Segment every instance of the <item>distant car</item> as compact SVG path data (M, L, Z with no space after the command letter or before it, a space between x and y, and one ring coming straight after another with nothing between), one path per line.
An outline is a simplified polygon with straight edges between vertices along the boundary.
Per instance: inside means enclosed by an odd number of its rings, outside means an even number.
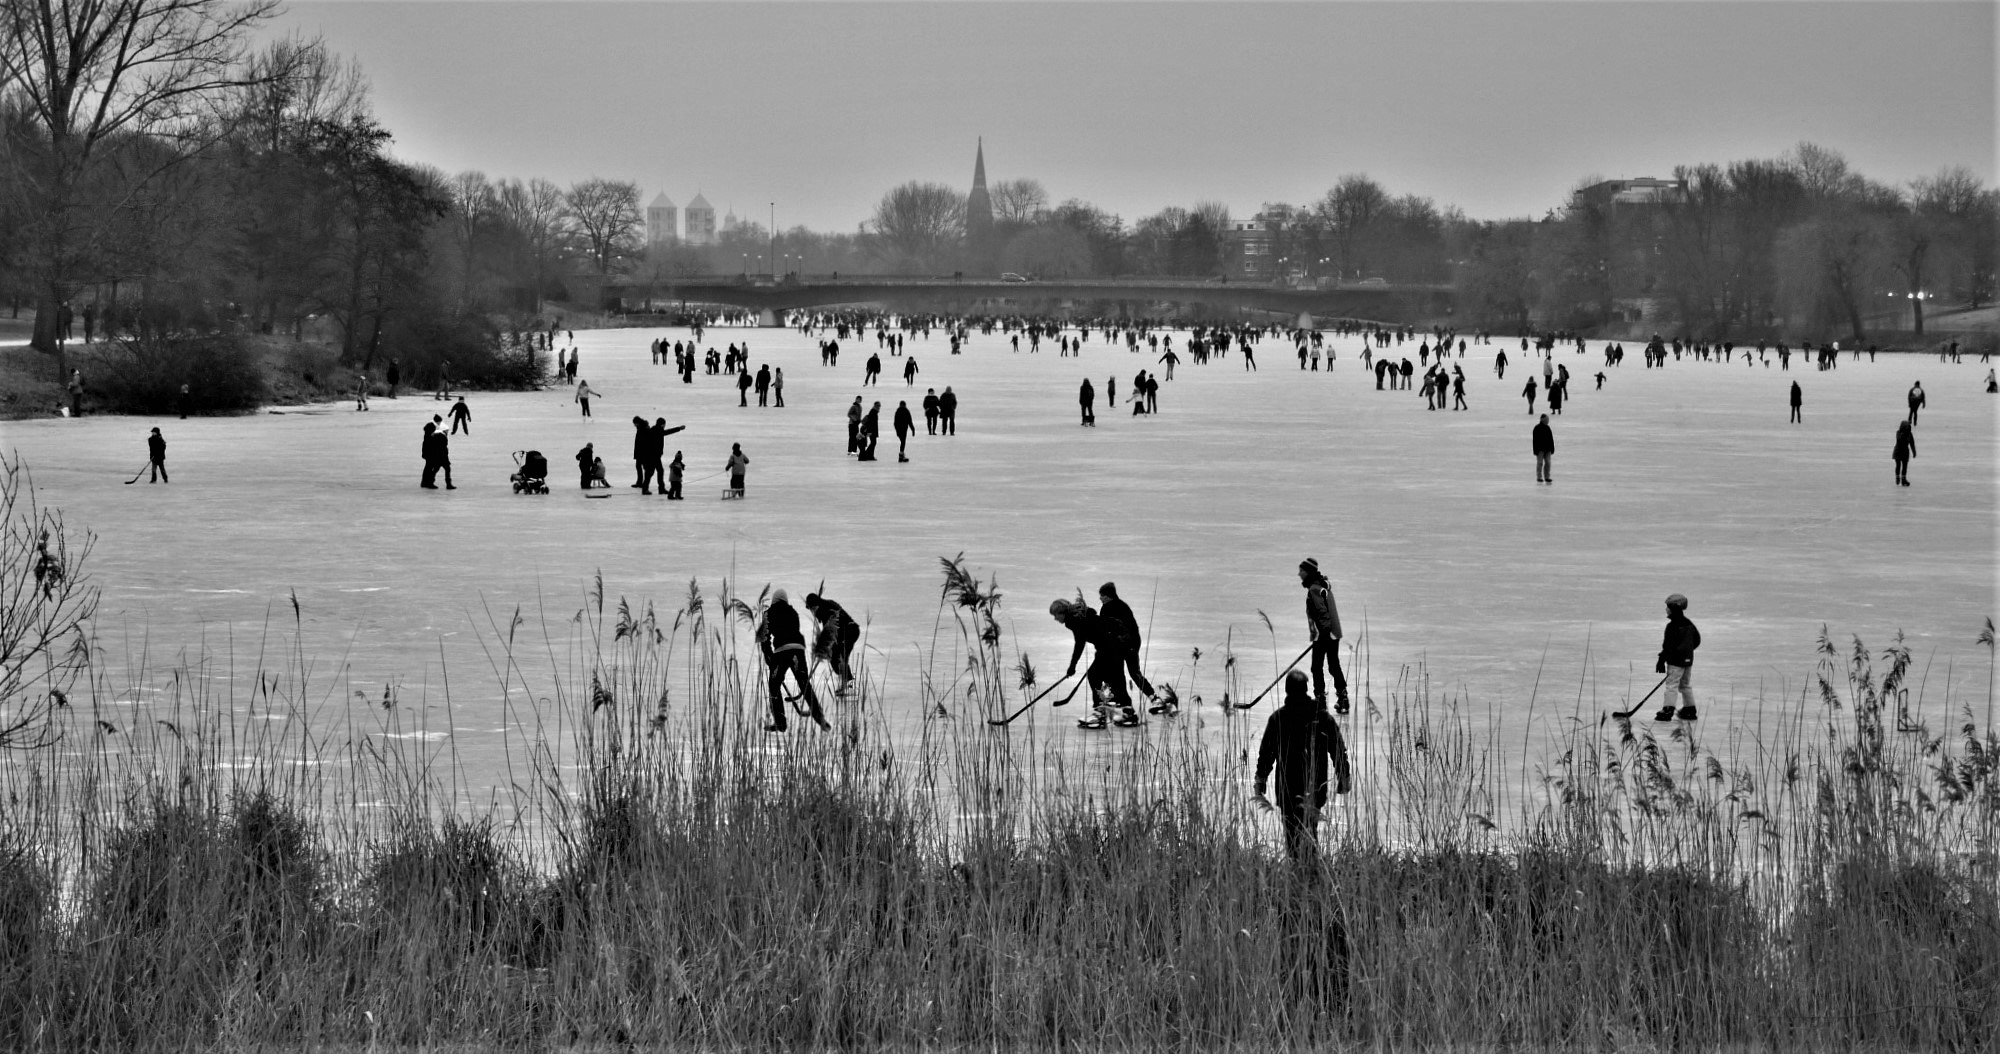
M1007 272L1000 275L1000 280L1004 283L1025 283L1030 281L1029 278L1020 274L1011 272Z
M1355 284L1363 286L1385 286L1388 284L1384 278L1378 277L1373 277L1362 280Z

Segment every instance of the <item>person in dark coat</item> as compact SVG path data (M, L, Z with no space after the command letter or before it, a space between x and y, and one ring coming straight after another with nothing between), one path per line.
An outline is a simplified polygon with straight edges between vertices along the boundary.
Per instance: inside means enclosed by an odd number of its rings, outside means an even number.
M1655 671L1666 675L1664 681L1663 709L1655 716L1658 721L1671 721L1677 716L1683 720L1696 720L1697 712L1691 688L1691 668L1694 652L1702 644L1698 628L1684 615L1689 603L1684 595L1674 593L1665 600L1668 617ZM1676 711L1674 701L1677 692L1682 703Z
M1528 404L1528 412L1532 414L1535 410L1535 403L1537 391L1537 383L1532 374L1528 379L1522 393Z
M767 363L760 366L755 376L754 386L759 398L759 407L767 407L772 380L770 368Z
M1324 671L1330 668L1335 686L1335 706L1338 713L1346 713L1349 708L1346 679L1340 661L1340 645L1343 634L1335 600L1327 577L1320 569L1315 558L1307 558L1300 563L1298 570L1301 585L1305 588L1309 636L1312 643L1310 665L1315 696L1323 705L1326 699Z
M754 382L751 374L745 366L739 369L736 384L739 390L739 407L748 407L747 398L748 394Z
M1128 727L1140 723L1126 687L1124 673L1126 662L1118 627L1080 602L1058 599L1050 604L1050 614L1073 634L1073 649L1064 677L1074 676L1086 645L1092 649L1092 660L1084 673L1094 701L1094 716L1079 722L1080 728L1103 729L1108 723ZM1119 709L1115 717L1111 712L1114 706Z
M1913 385L1908 394L1907 400L1909 411L1907 420L1910 425L1914 426L1918 423L1919 411L1926 405L1927 399L1919 381Z
M149 453L149 483L162 482L170 482L165 465L166 443L158 427L153 427L147 441Z
M806 648L797 612L791 607L785 590L779 589L774 592L756 633L767 667L767 687L772 720L766 731L784 733L788 725L783 684L787 672L792 674L811 717L823 730L829 727L811 683L806 658Z
M389 388L389 398L396 399L401 379L400 361L396 358L392 358L387 370L387 381Z
M939 398L940 420L942 434L955 435L956 410L958 405L958 400L951 387L947 386L945 390Z
M879 440L879 420L880 402L876 400L862 417L859 426L859 450L857 456L858 461L876 461L875 451Z
M1548 422L1548 415L1543 413L1532 431L1531 447L1535 462L1538 482L1552 483L1552 458L1555 448L1552 430Z
M632 450L636 476L635 481L630 487L645 490L648 486L648 456L650 427L642 416L635 415L630 420L635 429Z
M682 483L685 463L681 451L677 450L674 459L667 465L667 491L666 496L671 500L683 500Z
M852 683L853 675L850 665L850 654L862 635L859 625L838 603L812 592L805 598L805 607L814 615L817 625L812 654L826 660L840 680L835 691L845 691Z
M893 417L893 427L899 443L898 462L907 462L906 447L908 438L914 431L914 421L906 401L900 401Z
M1329 769L1335 778L1335 793L1346 794L1351 790L1351 774L1343 735L1335 718L1308 692L1306 672L1294 669L1286 675L1284 702L1269 718L1261 740L1255 776L1257 803L1275 807L1281 816L1287 852L1294 861L1308 861L1315 855L1318 818L1328 799ZM1276 803L1265 795L1272 774L1276 774Z
M1115 583L1107 581L1099 588L1099 617L1108 621L1115 630L1125 663L1125 668L1133 682L1150 703L1155 701L1155 690L1140 669L1140 655L1143 648L1141 629L1131 608L1118 595Z
M1789 402L1790 408L1790 423L1801 423L1802 390L1799 384L1795 381L1790 386Z
M1081 412L1081 426L1094 427L1095 420L1094 413L1094 389L1089 379L1085 378L1082 382L1079 392L1079 400Z
M927 428L927 434L936 436L939 416L939 400L934 389L927 389L927 393L922 402Z
M846 412L848 431L847 454L858 454L860 449L860 423L864 414L861 397L857 396Z
M1917 453L1911 422L1907 420L1899 424L1892 453L1895 469L1895 481L1898 486L1910 486L1907 476L1908 463Z

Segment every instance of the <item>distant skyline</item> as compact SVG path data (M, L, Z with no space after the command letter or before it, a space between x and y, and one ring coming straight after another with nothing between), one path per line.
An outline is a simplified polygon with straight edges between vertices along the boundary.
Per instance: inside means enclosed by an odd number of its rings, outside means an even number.
M592 176L631 180L682 205L700 191L722 212L764 224L775 201L778 226L852 232L893 185L915 178L969 190L976 139L984 138L989 182L1035 177L1056 202L1077 197L1133 222L1166 207L1220 200L1242 219L1268 201L1310 205L1347 173L1366 173L1393 194L1417 194L1481 220L1542 216L1583 177L1668 177L1675 165L1776 157L1803 140L1839 150L1860 174L1895 185L1959 164L1992 185L1996 176L1996 5L1986 2L1653 2L933 3L383 2L293 3L269 33L314 35L361 67L398 158L443 169L568 183Z

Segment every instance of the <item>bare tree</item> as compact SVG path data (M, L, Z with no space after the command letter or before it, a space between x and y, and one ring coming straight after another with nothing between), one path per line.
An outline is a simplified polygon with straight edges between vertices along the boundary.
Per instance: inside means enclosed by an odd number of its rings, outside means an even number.
M1022 226L1038 222L1048 211L1050 198L1046 190L1038 180L1030 178L1019 178L1000 182L991 186L990 195L996 224Z
M22 194L30 267L40 295L33 344L44 351L61 352L56 330L57 310L85 277L109 219L120 202L140 192L163 165L115 180L93 181L111 145L122 137L147 136L175 145L167 163L193 156L220 137L228 122L217 106L240 88L290 72L241 64L245 40L277 11L276 0L227 3L222 0L120 0L106 3L71 0L7 0L0 4L0 77L9 77L26 119L10 123L7 157L17 170L6 183Z
M518 179L501 181L496 192L496 202L499 212L522 240L530 256L534 288L533 298L536 312L540 312L547 279L548 266L554 256L560 239L564 200L561 189L547 179L535 178L524 184Z
M912 181L898 186L886 193L878 204L867 228L900 263L928 270L939 267L963 235L965 197L952 188L941 184Z
M465 171L441 181L450 206L450 229L454 246L458 252L462 269L459 294L459 306L462 311L472 306L478 277L478 252L481 230L498 214L498 199L494 188L483 172Z
M599 276L609 276L614 261L638 251L643 220L639 187L634 182L592 178L572 185L564 197L565 215L573 230L582 240L593 267Z

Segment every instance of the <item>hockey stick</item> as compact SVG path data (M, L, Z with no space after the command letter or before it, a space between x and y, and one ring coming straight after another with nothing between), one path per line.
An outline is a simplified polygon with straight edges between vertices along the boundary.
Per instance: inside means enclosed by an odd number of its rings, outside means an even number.
M132 478L122 482L128 485L135 484L140 477L146 473L147 469L151 467L152 462L149 460L146 465L141 468Z
M1002 726L1009 724L1024 714L1071 675L1066 675L1054 682L1016 710L1002 718L989 720L989 725ZM1068 702L1067 695L1062 702ZM1058 703L1054 705L1063 705Z
M1636 704L1625 712L1612 712L1611 716L1616 719L1623 720L1629 718L1641 708L1664 683L1668 676L1663 675L1660 681Z
M1308 655L1313 649L1314 645L1310 642L1303 651L1281 670L1275 679L1254 697L1247 702L1231 704L1238 710L1248 709L1256 705L1259 701L1282 681L1287 673Z

